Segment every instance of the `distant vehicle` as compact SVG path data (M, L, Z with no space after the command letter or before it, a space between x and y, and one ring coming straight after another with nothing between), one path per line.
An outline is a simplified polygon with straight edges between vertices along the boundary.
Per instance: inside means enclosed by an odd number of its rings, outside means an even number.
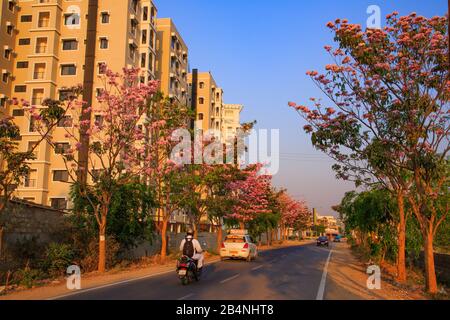
M326 236L322 236L317 239L317 246L327 246L327 247L329 246L329 242L327 237Z
M249 262L250 261L256 259L258 254L257 246L252 239L245 230L231 230L229 235L227 235L221 247L220 254L221 260L224 260L228 258L233 259L243 259Z
M342 236L338 235L334 238L334 240L332 241L337 242L341 242Z

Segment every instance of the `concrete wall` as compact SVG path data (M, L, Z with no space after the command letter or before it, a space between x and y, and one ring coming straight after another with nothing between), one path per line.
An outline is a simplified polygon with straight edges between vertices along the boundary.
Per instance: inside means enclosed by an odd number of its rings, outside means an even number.
M140 259L138 258L154 255L159 253L161 249L161 240L159 236L155 235L152 243L148 242L144 242L139 245L135 248L123 253L122 257L129 259ZM204 232L199 234L198 239L203 249L207 251L216 251L216 242L217 237L216 233L210 233ZM168 250L169 254L178 252L180 243L185 236L185 233L168 233ZM225 231L222 236L225 237Z
M63 212L47 207L24 202L13 201L3 216L2 219L5 225L4 242L6 249L9 245L13 245L17 240L28 239L36 237L39 242L46 243L53 241L57 241L58 236L68 227Z
M450 255L448 254L444 254L436 253L434 254L435 264L435 268L438 281L447 285L447 286L450 285ZM415 265L423 270L425 270L424 259L424 255L422 251L420 255L414 262Z

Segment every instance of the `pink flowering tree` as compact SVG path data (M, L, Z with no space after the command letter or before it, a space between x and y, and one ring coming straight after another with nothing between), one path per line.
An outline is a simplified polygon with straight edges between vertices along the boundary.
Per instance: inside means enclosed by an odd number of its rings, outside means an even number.
M271 176L266 174L261 174L260 171L262 166L258 164L256 165L251 165L243 170L244 178L233 181L228 184L227 187L231 192L231 197L233 201L232 213L226 216L228 219L232 219L238 221L241 228L245 228L245 224L252 221L259 215L272 212L269 205L269 199L271 192Z
M133 182L137 182L145 172L146 165L151 160L146 152L146 129L148 125L145 119L149 106L149 102L158 89L158 82L154 81L145 84L139 83L139 69L124 69L121 75L105 68L105 73L102 77L103 87L97 97L97 103L93 106L83 107L84 103L75 96L70 98L70 107L68 111L72 119L72 126L64 126L65 138L70 142L68 146L62 146L53 140L50 135L47 139L64 161L72 184L77 186L81 195L89 202L98 224L99 240L99 249L98 272L104 272L106 268L106 229L108 214L113 194L119 186ZM83 166L77 155L82 147L80 133L81 129L89 135L88 156L88 166ZM32 111L32 115L36 120L36 127L39 132L47 129L47 109ZM85 173L88 178L86 184L77 184L79 172ZM86 119L82 116L81 112L93 114L93 119ZM48 100L47 104L57 104L62 102Z
M298 201L294 199L288 194L285 192L281 192L278 197L278 200L281 213L281 218L280 225L282 233L282 240L286 240L288 228L298 231L300 231L306 226L309 219L309 211L305 201Z
M387 26L383 29L362 29L360 25L350 24L346 19L328 23L328 27L335 33L335 40L340 46L335 50L330 46L325 47L334 62L326 66L324 75L312 70L307 73L327 99L326 103L312 97L312 107L290 103L308 123L304 128L306 132L312 134L312 142L316 148L326 153L338 163L333 167L339 178L355 181L359 185L381 184L396 196L399 212L398 236L397 281L406 280L405 255L406 218L404 202L407 198L420 225L424 241L427 290L433 293L437 292L432 245L434 233L448 214L448 208L436 206L443 201L436 201L439 195L448 193L448 188L443 188L447 179L445 162L449 149L449 102L450 86L447 36L448 26L446 17L424 18L413 13L404 17L398 17L398 12L387 15Z
M148 121L149 138L146 144L147 148L146 153L149 160L146 165L145 170L145 178L146 182L153 191L155 195L156 206L153 210L152 217L155 221L156 228L161 238L162 243L161 252L161 261L165 261L167 254L167 230L170 219L177 212L183 211L183 205L186 201L186 194L184 191L189 181L186 174L187 168L183 163L177 163L171 158L175 146L180 142L172 138L175 131L187 129L189 123L192 116L191 112L186 106L172 102L168 98L164 98L161 94L157 94L151 102L147 115Z

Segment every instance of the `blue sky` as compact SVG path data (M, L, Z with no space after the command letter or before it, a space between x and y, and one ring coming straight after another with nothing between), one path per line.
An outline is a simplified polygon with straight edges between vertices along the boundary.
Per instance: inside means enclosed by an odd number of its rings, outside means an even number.
M331 206L340 202L345 192L354 189L353 184L336 180L331 169L332 162L325 156L312 148L310 138L301 130L304 124L296 113L287 107L287 102L307 103L308 98L321 96L305 74L306 70L322 70L324 65L330 62L323 46L333 42L332 34L325 26L328 21L346 17L350 22L364 25L369 16L366 12L369 5L379 5L383 17L396 10L403 14L414 12L425 16L444 15L447 11L447 0L400 0L396 1L378 0L316 0L312 1L294 0L154 0L160 17L172 17L188 46L191 68L197 68L201 71L211 71L219 86L224 88L224 99L226 103L242 103L245 107L242 117L243 121L258 120L257 128L280 129L280 150L281 154L280 171L274 178L274 185L286 187L294 197L305 200L323 214L333 214Z

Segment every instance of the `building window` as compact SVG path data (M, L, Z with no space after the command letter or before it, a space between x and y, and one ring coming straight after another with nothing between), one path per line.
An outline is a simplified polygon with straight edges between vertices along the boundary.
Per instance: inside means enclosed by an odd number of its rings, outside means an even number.
M51 201L51 206L53 209L60 210L66 210L67 208L67 200L64 198L52 198Z
M131 1L132 9L135 10L133 11L137 13L137 10L138 0L132 0L132 3Z
M50 12L41 12L39 13L38 24L38 28L45 28L49 26L50 16Z
M38 170L32 169L25 175L24 180L23 186L26 188L34 188L36 187L36 183L37 171Z
M60 89L59 92L59 100L62 101L67 101L72 99L73 97L73 92L72 90L68 90Z
M0 107L5 108L6 108L6 105L8 98L3 96L4 97L0 97ZM13 110L13 115L14 117L14 112L15 110ZM23 111L24 110L18 109L16 110L19 110Z
M33 79L36 80L40 80L44 79L45 75L45 71L46 65L45 63L36 63L34 67L34 72Z
M57 126L58 127L72 127L73 124L73 120L71 116L64 116L58 121Z
M19 93L27 92L26 91L27 87L25 86L27 85L16 85L14 88L14 92Z
M148 7L146 6L144 7L143 8L143 21L147 21L148 19Z
M64 19L64 24L67 26L79 25L80 23L80 15L77 13L68 13L70 14L65 14Z
M5 49L4 52L4 58L8 60L9 60L11 55L12 51L11 49Z
M138 23L135 19L131 19L131 34L134 36L136 36L136 34Z
M64 76L69 76L76 75L76 65L74 64L69 64L65 65L61 65L61 75Z
M68 143L62 142L64 143L55 143L55 153L58 154L63 154L61 155L67 154L70 149L70 144Z
M29 38L22 38L21 40L20 38L18 44L21 45L30 45L31 41L31 39Z
M147 30L143 29L145 30L142 30L142 38L141 40L142 44L147 44Z
M204 104L204 98L200 97L202 98L199 98L199 104Z
M101 127L103 124L103 116L101 115L95 115L94 120L95 118L94 122L95 120L95 124L97 127Z
M151 52L149 55L149 69L152 73L153 71L153 55Z
M205 83L204 82L200 82L199 84L199 88L202 89L205 87Z
M7 72L3 72L2 75L2 80L4 83L8 83L9 75L9 73Z
M24 110L22 109L14 109L12 113L13 116L16 117L20 117L24 116Z
M38 142L36 141L29 141L28 143L28 147L27 151L30 152L34 149L33 154L35 158L36 159L37 159L39 155L38 152Z
M32 100L32 105L41 105L43 101L44 93L44 89L33 89ZM30 118L33 119L35 118ZM33 132L35 131L30 131Z
M63 40L63 50L77 50L78 48L78 41L74 39L69 39L71 40Z
M69 178L68 171L66 170L54 170L53 173L53 181L64 182L68 182Z
M141 56L141 68L145 68L146 64L146 53L142 53Z
M101 23L106 24L108 24L110 21L110 14L107 12L102 12L101 15Z
M100 39L100 49L108 49L109 45L109 42L107 38L103 37L101 38Z
M21 22L32 22L32 15L22 15L20 19Z
M132 60L136 59L135 58L135 55L136 49L134 45L132 44L130 44L129 47L129 55Z
M14 26L12 25L7 25L6 30L6 31L8 35L12 35L12 34L14 30Z
M36 48L35 52L38 54L42 53L46 53L47 49L47 38L37 38L36 43Z
M18 61L16 65L17 69L24 69L28 68L28 61Z
M8 9L13 12L14 12L15 5L15 1L11 0L9 0L8 3Z
M198 120L203 120L203 117L204 119L203 113L199 113L198 116Z

